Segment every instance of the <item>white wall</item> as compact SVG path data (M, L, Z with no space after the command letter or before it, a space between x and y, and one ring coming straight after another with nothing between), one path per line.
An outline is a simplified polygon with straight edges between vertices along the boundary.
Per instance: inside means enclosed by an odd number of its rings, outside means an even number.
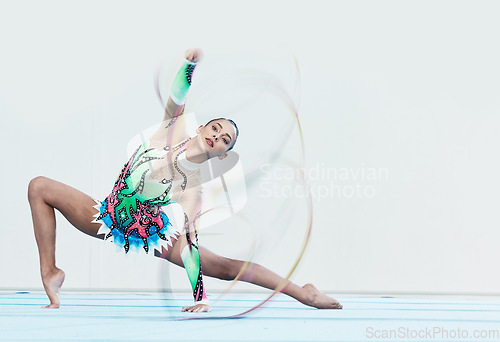
M149 1L141 2L107 1L4 1L0 6L0 30L2 49L0 68L0 105L3 153L1 175L4 196L1 202L3 247L0 251L0 289L41 289L37 252L26 193L29 180L40 174L56 179L100 199L105 197L126 158L126 144L133 135L162 118L152 85L155 68L162 62L169 74L185 48L199 46L205 50L207 66L230 56L267 56L280 68L281 52L286 58L283 65L290 66L290 52L296 55L300 71L300 116L305 142L306 172L310 177L314 206L314 223L310 246L294 278L298 283L313 282L322 290L335 292L500 293L500 274L495 270L500 258L499 239L499 130L500 50L498 46L498 2L428 1L301 1L205 1ZM168 269L165 262L144 257L126 258L77 231L58 214L57 261L67 274L65 289L156 289L162 280L174 288L190 287L182 269ZM277 124L265 107L252 111L251 117L241 118L242 149L259 134L251 124L256 120ZM279 272L285 271L303 239L292 236L283 260L276 256L261 256L260 261ZM210 248L225 254L237 253L227 247L237 234L219 227L220 235L208 234L205 240ZM209 280L208 288L223 288L225 283Z

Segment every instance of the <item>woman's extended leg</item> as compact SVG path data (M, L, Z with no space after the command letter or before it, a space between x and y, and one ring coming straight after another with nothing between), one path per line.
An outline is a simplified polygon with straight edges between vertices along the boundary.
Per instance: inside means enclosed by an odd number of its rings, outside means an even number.
M200 251L200 258L204 275L224 280L234 280L244 265L244 261L227 258L218 255L199 245ZM301 287L289 281L282 292L294 298L304 304L310 306L323 309L342 309L342 305L336 300L322 293L313 284L307 284ZM273 272L258 264L250 263L247 269L240 279L240 280L264 287L273 290L277 288L283 279L283 278ZM180 243L175 242L172 248L167 251L163 250L163 253L155 252L155 256L163 258L179 266L183 267L183 263L181 258Z
M55 266L55 252L56 222L54 209L58 209L70 223L81 231L91 236L103 238L104 237L96 235L101 225L96 223L91 223L93 216L98 211L93 207L95 204L94 200L89 196L67 185L45 177L36 177L29 183L28 190L28 199L30 204L35 236L39 251L41 276L44 288L50 300L50 304L44 308L58 308L60 305L59 294L59 290L64 280L65 275L63 271Z

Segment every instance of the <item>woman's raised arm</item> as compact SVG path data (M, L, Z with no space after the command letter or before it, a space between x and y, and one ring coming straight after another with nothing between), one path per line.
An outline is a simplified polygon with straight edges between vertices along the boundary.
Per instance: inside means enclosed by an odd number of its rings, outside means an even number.
M190 87L193 72L197 64L201 59L203 54L200 48L195 48L193 49L188 49L185 54L185 59L181 67L177 73L170 89L169 96L165 110L165 114L164 121L183 114L186 97Z

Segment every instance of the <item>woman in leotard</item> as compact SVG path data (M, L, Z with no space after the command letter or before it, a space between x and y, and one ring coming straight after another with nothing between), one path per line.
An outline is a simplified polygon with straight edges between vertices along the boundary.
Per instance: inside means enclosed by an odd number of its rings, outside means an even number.
M197 129L197 135L191 138L187 132L183 114L185 99L190 86L193 72L202 55L198 48L186 51L185 60L172 85L162 124L149 140L140 145L121 171L110 193L103 201L99 201L67 185L45 177L35 177L28 186L28 197L32 214L35 235L39 251L42 282L51 303L43 308L58 308L60 304L59 292L66 274L55 265L55 236L56 226L54 209L59 210L71 224L81 231L91 236L112 241L120 246L127 253L131 249L138 249L165 259L185 268L192 286L194 305L183 307L181 311L198 312L210 311L210 306L203 283L203 274L225 280L234 280L245 262L219 256L198 245L197 224L201 208L201 187L199 166L212 157L224 158L229 150L233 148L238 136L238 129L235 123L228 119L215 119ZM282 292L307 305L319 308L339 309L343 306L334 299L323 294L310 283L300 287L288 281ZM251 263L239 279L275 290L283 279L276 274L257 264ZM160 207L178 202L184 211L184 226L175 228Z

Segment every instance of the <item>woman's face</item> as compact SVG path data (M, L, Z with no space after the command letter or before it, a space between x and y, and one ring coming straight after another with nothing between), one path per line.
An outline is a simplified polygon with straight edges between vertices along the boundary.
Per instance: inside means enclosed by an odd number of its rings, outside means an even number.
M236 131L234 125L230 122L224 119L220 119L209 122L207 125L198 127L199 132L198 133L201 139L202 144L205 151L209 156L209 158L221 155L227 151L235 142L236 138Z

